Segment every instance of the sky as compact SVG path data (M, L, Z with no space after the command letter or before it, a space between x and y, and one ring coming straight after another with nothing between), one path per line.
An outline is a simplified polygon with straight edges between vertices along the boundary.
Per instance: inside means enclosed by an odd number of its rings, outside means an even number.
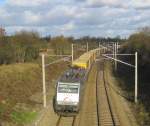
M106 37L114 37L116 36L127 37L138 30L138 29L143 27L150 26L150 0L0 0L0 25L4 27L9 35L22 30L37 31L43 36L50 35L54 36L61 35L78 37L87 36L87 35L92 36L99 37L97 36Z

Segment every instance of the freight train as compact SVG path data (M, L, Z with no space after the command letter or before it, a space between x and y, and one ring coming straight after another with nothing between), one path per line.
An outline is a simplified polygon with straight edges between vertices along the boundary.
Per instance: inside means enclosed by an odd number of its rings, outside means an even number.
M72 67L63 74L58 80L56 84L56 90L55 95L53 100L53 104L54 110L57 114L67 116L71 114L71 115L75 115L79 112L81 104L82 99L84 92L85 83L88 76L88 72L90 71L92 65L96 58L96 57L99 53L99 49L94 49L96 50L92 50L80 56L79 58L72 62Z

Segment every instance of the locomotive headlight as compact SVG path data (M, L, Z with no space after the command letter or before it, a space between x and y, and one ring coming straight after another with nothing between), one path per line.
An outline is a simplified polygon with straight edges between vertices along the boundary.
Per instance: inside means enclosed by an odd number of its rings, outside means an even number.
M72 102L73 105L78 105L78 102Z

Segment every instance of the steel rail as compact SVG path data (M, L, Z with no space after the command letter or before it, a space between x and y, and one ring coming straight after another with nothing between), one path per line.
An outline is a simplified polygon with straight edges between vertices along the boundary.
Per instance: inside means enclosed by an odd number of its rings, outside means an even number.
M59 116L56 123L56 126L61 126L61 123L63 116ZM71 126L75 126L76 115L75 117L74 115L72 121ZM67 118L66 116L65 118Z
M97 122L98 126L100 126L100 119L99 121L100 117L99 110L99 106L98 93L98 81L99 71L97 71L96 78L96 100L97 114Z
M104 86L106 94L107 99L110 112L113 124L113 126L117 126L116 123L113 112L111 104L110 99L108 92L108 89L106 85L107 84L105 76L104 63L103 64L103 76Z

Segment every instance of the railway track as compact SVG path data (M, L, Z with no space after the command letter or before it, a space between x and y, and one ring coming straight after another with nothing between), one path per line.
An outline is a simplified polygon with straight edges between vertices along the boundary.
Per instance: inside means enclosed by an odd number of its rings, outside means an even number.
M56 121L56 126L75 126L75 124L76 116L71 117L67 117L59 116L57 122Z
M120 123L117 115L115 111L114 104L113 106L112 100L110 94L109 88L107 82L107 78L105 76L104 66L101 62L99 68L99 69L97 73L96 82L96 92L97 108L97 114L98 122L98 126L120 126Z

